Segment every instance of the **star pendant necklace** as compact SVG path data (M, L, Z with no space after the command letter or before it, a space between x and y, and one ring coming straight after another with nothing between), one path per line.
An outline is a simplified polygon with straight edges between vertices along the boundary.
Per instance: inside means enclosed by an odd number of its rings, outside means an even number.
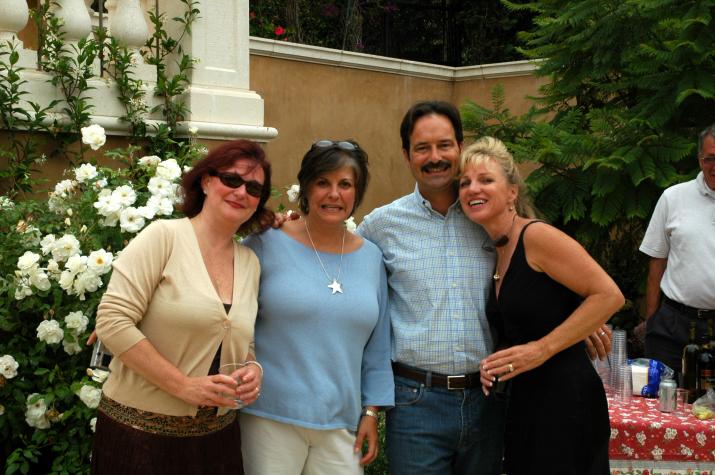
M346 227L343 230L342 242L341 247L340 262L337 273L337 276L332 278L332 282L327 287L332 290L332 295L339 293L343 294L341 283L339 282L341 273L344 250L345 237L346 233ZM316 257L325 275L330 282L331 278L326 269L320 257L313 240L308 227L307 220L304 220L305 228Z

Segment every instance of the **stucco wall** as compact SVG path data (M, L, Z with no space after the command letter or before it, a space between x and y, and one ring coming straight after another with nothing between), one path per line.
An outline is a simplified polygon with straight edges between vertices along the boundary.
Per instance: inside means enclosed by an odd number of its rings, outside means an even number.
M413 190L414 182L404 162L399 135L399 124L406 110L417 100L436 99L450 101L458 105L469 99L488 107L491 103L491 88L500 81L504 85L507 96L506 105L514 114L525 112L530 104L526 97L537 93L538 87L543 81L531 75L513 77L479 78L455 81L411 76L339 65L320 64L266 56L251 55L251 88L263 97L265 104L265 124L278 129L278 137L266 144L266 151L274 166L274 185L281 190L295 181L302 157L312 142L321 139L340 139L351 138L357 140L369 154L371 181L363 204L356 214L358 219L371 210Z

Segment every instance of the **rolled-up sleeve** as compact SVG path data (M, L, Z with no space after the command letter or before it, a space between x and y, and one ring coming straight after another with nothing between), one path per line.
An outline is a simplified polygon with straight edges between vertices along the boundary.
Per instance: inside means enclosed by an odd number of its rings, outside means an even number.
M152 223L135 237L125 248L113 264L113 272L107 289L98 307L96 325L98 338L106 345L113 354L118 356L146 337L137 327L145 314L155 290L162 278L164 267L171 253L172 241L167 228L160 220Z

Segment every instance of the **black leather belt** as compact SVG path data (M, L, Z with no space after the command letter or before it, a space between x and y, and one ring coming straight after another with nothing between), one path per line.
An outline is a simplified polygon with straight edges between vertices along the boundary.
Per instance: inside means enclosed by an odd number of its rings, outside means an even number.
M671 299L664 295L663 294L663 299L664 303L673 309L677 311L683 315L693 318L700 319L710 319L715 318L715 310L711 309L699 309L682 304Z
M395 375L411 379L430 387L441 387L453 390L474 388L481 386L479 372L460 375L444 375L439 373L423 371L397 362L392 362L392 368Z

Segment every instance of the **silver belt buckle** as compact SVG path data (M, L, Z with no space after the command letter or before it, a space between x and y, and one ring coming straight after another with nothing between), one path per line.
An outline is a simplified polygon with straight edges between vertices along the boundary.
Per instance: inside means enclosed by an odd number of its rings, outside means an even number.
M466 387L466 375L456 375L452 376L447 376L447 389L450 390L461 389L465 389ZM452 381L457 379L462 377L463 381L462 387L452 387Z

